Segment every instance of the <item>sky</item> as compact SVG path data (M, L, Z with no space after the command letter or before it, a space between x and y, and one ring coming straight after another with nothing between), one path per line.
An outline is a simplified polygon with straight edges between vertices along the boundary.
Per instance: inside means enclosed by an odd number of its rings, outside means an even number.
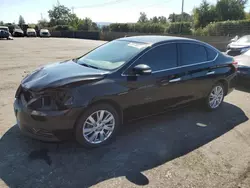
M181 4L182 0L87 0L59 0L60 4L64 5L70 8L74 7L73 9L76 14L81 18L89 17L95 22L119 22L123 23L130 22L135 22L139 19L140 12L145 12L149 18L155 16L164 16L168 17L169 14L174 13L181 13ZM42 18L48 19L48 15L47 13L53 6L57 4L57 0L0 0L0 21L9 22L18 22L19 15L22 15L27 23L35 23ZM191 13L193 8L201 3L202 0L184 0L184 12ZM218 0L208 0L208 2L214 3Z

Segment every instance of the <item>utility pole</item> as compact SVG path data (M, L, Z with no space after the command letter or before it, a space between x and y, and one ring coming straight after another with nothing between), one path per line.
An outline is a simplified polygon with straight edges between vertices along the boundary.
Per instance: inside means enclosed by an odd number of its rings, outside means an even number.
M181 13L181 21L179 34L181 34L182 30L183 14L184 8L184 0L182 0L182 4Z
M184 0L182 0L182 9L181 10L182 18L183 20L183 16L184 4Z

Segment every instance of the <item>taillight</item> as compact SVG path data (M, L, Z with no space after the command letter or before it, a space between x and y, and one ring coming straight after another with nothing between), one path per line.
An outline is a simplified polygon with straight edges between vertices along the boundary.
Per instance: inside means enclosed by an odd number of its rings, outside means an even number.
M238 62L234 61L233 61L232 65L234 66L237 71L238 68Z

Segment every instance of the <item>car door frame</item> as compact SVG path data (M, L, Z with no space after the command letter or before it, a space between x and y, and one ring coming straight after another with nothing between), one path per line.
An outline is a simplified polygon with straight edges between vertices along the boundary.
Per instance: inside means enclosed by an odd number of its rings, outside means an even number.
M206 53L207 59L206 61L184 65L181 64L181 58L179 58L179 66L187 69L187 73L190 74L193 84L192 82L191 87L193 87L193 90L199 88L198 90L199 91L194 93L194 99L198 99L204 97L204 96L213 84L213 82L208 81L208 80L216 74L215 69L216 69L216 65L214 64L215 65L211 64L216 61L216 60L219 55L219 53L214 50L217 53L214 59L210 60L208 60L208 53L207 48L211 48L205 44L196 42L194 41L183 41L181 42L177 42L178 47L179 55L181 55L181 50L180 45L184 43L187 44L191 44L198 45L203 47ZM196 80L198 79L202 79L203 81L205 80L209 82L201 82ZM201 87L197 87L200 83ZM213 50L212 47L211 50ZM200 76L199 74L200 72Z
M177 105L178 104L182 103L183 100L187 100L184 98L187 96L182 96L182 92L178 92L178 88L182 88L181 87L180 83L184 82L181 79L172 77L173 78L168 77L172 74L170 71L177 72L181 69L179 66L179 61L180 57L179 52L178 45L176 41L172 41L170 42L166 42L156 45L148 50L147 50L133 61L129 66L125 68L125 69L120 76L127 77L131 76L128 72L135 63L147 53L151 51L153 49L163 45L174 44L176 45L176 67L152 71L151 77L156 80L155 87L156 87L155 91L161 91L163 92L159 92L156 98L158 99L159 98L164 101L165 99L165 106L162 106L158 109L162 109L155 113L158 113L167 110L172 107ZM159 80L157 84L157 76L158 78L160 74L163 74L166 73L166 78L163 80ZM170 91L169 94L166 88L172 87L170 86L174 87L174 91L171 93ZM152 103L158 104L158 100L154 99ZM150 98L150 96L145 96L145 98ZM162 96L164 95L163 91L165 91L166 95ZM173 101L174 98L175 104L171 101ZM172 98L168 97L171 96ZM167 59L166 62L167 64ZM166 101L168 100L169 102Z

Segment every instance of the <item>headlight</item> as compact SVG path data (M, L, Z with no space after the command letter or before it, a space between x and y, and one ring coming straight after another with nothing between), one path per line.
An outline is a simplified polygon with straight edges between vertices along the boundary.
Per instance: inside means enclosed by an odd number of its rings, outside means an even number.
M249 46L248 48L244 48L239 52L244 53L250 49Z
M55 95L53 97L55 101L57 104L58 105L69 106L73 104L73 98L70 93L64 90L58 90L60 91L55 91Z
M73 105L73 97L69 91L62 89L55 89L50 91L50 90L39 93L34 93L29 92L23 93L25 101L26 102L28 107L34 110L59 110L64 110L70 108L71 105ZM28 97L29 93L32 93L29 95L33 97Z

